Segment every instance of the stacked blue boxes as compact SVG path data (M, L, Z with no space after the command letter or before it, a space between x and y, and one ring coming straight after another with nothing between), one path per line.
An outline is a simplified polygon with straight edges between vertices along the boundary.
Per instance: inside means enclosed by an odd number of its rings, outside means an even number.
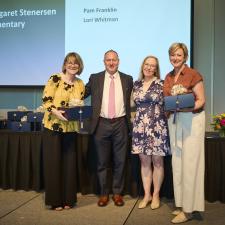
M23 132L34 131L38 131L43 130L42 121L44 113L39 112L25 111L10 111L8 112L7 113L8 119L7 124L7 128L13 131L19 131ZM25 122L20 120L25 116L27 117L27 121Z
M14 131L23 131L23 132L27 131L31 131L31 127L29 122L22 122L21 119L29 113L33 111L10 111L8 112L7 113L8 120L7 123L7 128Z

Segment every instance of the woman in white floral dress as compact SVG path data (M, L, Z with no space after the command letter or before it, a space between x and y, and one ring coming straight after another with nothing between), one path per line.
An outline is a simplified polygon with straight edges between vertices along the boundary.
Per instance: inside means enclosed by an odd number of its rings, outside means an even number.
M139 154L141 162L141 172L144 191L144 198L139 204L139 208L145 208L150 202L152 210L160 207L160 201L159 194L164 176L164 156L170 154L169 141L167 122L164 112L163 89L163 82L160 78L158 58L152 56L147 56L142 63L139 80L134 83L133 92L133 96L136 107L136 114L133 123L132 146L132 154ZM152 182L154 187L154 191L151 195L151 186Z

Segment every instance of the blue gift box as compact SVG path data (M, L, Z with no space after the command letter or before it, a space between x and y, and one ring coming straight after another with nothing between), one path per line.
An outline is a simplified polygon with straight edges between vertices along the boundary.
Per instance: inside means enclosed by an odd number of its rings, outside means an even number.
M44 115L45 114L41 112L37 112L33 113L35 112L31 112L27 114L27 121L30 122L42 122Z
M40 112L30 112L32 113L28 113L27 116L27 121L31 123L31 131L39 131L43 130L43 126L42 122L44 115L44 113Z
M29 113L33 111L8 111L7 113L7 117L9 121L21 121L21 118L25 116L27 116L28 112Z
M31 131L31 123L27 122L22 122L12 121L8 121L7 125L8 129L13 130L11 131L23 132L27 132Z
M90 106L75 106L77 107L67 108L59 108L64 111L65 111L64 116L69 120L78 120L80 121L88 118L91 117L92 113L92 107Z
M77 107L67 108L59 108L64 111L65 111L64 116L70 121L78 121L79 123L79 133L89 133L90 127L90 123L89 118L91 117L92 113L92 107L90 106L75 106Z
M190 94L185 94L173 96L168 96L164 97L165 109L165 111L175 111L189 108L193 108L195 104L194 96L191 92Z

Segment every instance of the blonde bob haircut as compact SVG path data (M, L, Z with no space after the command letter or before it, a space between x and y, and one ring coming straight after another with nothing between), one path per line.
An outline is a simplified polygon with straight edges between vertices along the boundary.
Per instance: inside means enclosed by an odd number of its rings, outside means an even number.
M154 76L158 78L159 80L160 78L160 74L159 61L157 57L150 55L146 57L145 57L141 65L140 73L139 76L138 80L142 80L144 79L144 75L143 70L145 63L147 59L151 58L156 60L156 70Z
M169 56L173 55L175 51L179 50L177 49L181 49L183 50L185 62L187 61L188 57L188 51L187 46L183 43L173 43L170 47L168 53L169 51Z
M66 69L65 67L66 63L70 61L71 60L76 64L78 64L79 68L77 73L79 76L82 72L84 67L82 59L78 53L74 52L69 52L71 53L68 53L64 59L64 60L62 68L62 72L65 73L66 73Z

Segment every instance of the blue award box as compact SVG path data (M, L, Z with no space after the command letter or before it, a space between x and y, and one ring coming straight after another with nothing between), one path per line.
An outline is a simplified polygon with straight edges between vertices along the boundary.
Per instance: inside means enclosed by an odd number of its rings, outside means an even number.
M27 121L30 122L42 122L44 115L44 113L40 112L31 112L27 114Z
M195 101L193 93L188 93L190 94L185 94L173 96L168 96L164 97L165 111L178 111L184 109L193 108L195 104Z
M33 112L31 111L8 111L7 114L7 119L10 121L21 121L21 119L23 116L27 116L27 114Z
M22 122L12 121L8 121L7 126L7 128L13 131L22 132L27 132L31 131L31 123L27 122Z
M43 126L42 122L44 115L44 113L42 112L30 112L32 113L28 113L27 116L27 121L31 123L31 131L39 131L43 130Z
M89 118L91 117L92 113L92 107L90 106L75 106L77 107L67 108L62 108L60 109L65 111L64 116L70 121L78 121L79 123L79 133L89 133L89 129L90 123Z
M59 108L64 111L65 111L64 116L69 120L78 120L80 121L88 118L91 117L92 113L92 107L90 106L74 106L76 107L68 108Z

